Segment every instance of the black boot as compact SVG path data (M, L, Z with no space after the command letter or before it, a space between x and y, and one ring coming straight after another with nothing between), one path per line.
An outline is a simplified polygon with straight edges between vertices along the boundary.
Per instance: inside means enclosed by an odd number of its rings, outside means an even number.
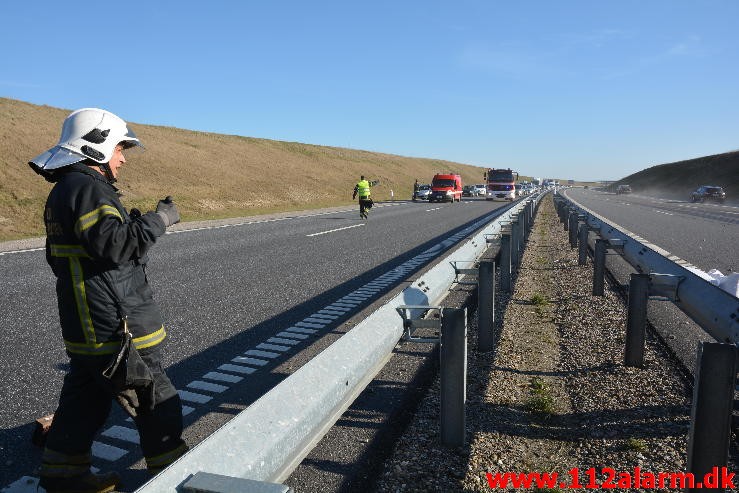
M82 475L65 478L47 477L42 476L39 482L39 486L45 489L47 493L108 493L113 491L120 481L120 476L114 472L99 474L88 472Z

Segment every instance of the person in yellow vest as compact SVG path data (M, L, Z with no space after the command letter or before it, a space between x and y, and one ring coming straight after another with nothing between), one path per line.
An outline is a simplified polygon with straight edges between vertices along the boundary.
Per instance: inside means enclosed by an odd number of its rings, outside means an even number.
M360 218L367 219L369 210L373 205L371 197L371 186L377 183L375 182L371 183L362 175L354 188L352 198L354 199L358 197L360 212Z

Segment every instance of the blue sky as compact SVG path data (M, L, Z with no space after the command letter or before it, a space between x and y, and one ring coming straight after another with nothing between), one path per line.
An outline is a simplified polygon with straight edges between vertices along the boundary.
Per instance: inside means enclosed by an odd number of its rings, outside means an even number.
M150 1L142 2L9 1L0 3L2 62L0 66L0 96L69 109L89 106L105 108L132 122L450 160L474 165L511 167L526 175L581 179L615 179L653 165L739 149L739 0L443 1L216 1Z

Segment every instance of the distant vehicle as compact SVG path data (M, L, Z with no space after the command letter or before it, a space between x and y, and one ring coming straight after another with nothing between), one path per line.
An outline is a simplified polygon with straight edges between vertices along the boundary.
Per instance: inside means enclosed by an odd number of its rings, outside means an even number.
M465 185L462 192L462 196L467 196L471 197L475 195L476 193L475 187L472 185Z
M462 192L463 186L461 176L458 174L453 174L437 174L433 177L431 187L431 193L429 196L429 202L440 202L449 201L453 203L454 201L461 202Z
M431 185L427 184L422 184L424 185L419 185L419 187L416 195L417 199L428 200L429 196L431 192Z
M513 201L516 197L516 181L518 178L518 173L508 169L489 169L485 172L485 176L487 183L486 200L506 200Z
M631 185L624 185L619 185L616 190L616 194L628 194L632 193L632 190L630 186Z
M474 184L475 191L475 195L480 196L485 196L486 194L487 188L485 184L476 184L475 186Z
M722 187L714 186L705 186L701 186L691 193L691 202L704 202L707 200L712 200L721 203L725 202L726 195Z

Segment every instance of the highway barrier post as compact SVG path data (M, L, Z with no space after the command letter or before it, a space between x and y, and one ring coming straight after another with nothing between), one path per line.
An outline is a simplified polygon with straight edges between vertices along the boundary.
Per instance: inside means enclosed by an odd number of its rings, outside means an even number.
M492 350L494 341L493 339L495 316L494 318L495 296L495 261L481 261L478 270L478 351L485 352Z
M442 321L440 355L441 359L440 370L441 428L440 432L442 445L452 447L459 447L465 444L465 426L466 378L467 360L466 309L442 308Z

